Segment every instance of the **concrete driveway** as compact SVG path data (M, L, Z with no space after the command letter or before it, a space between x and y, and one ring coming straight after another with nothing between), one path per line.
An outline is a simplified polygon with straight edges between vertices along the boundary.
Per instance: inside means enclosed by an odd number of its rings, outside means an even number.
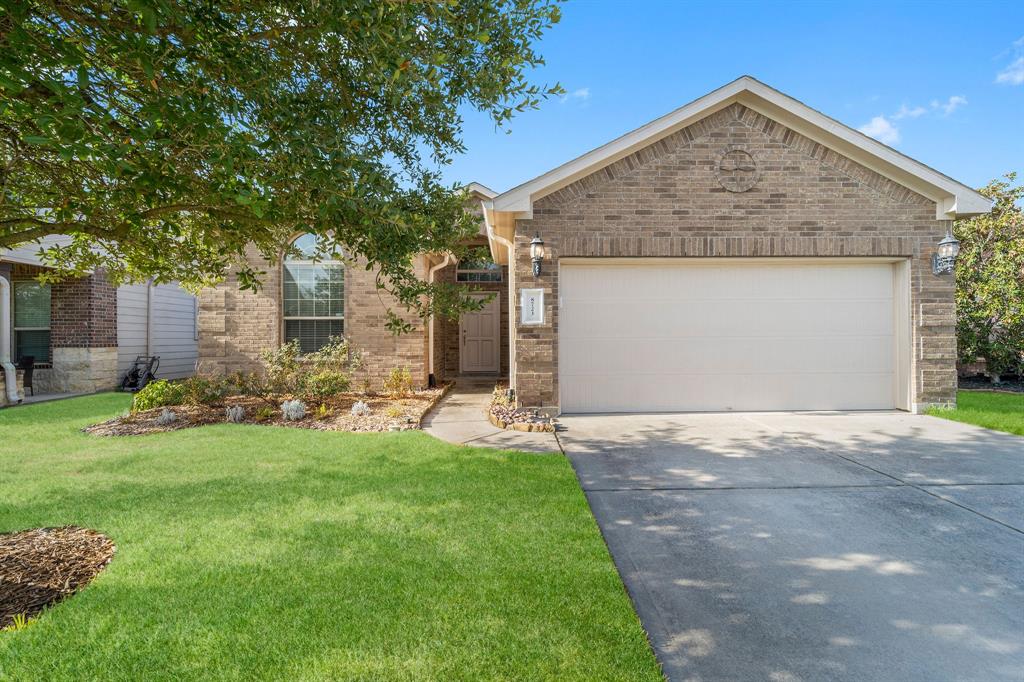
M567 416L559 440L575 467L617 565L667 675L671 680L922 680L1024 680L1024 439L935 418L897 413L764 413L660 415Z

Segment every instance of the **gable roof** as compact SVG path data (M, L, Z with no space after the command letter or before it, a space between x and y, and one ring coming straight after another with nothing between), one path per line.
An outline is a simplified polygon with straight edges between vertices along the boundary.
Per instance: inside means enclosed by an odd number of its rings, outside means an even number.
M936 202L936 219L945 220L986 213L991 209L991 201L973 189L827 116L749 76L744 76L604 145L491 199L487 206L497 219L499 214L517 218L532 218L533 202L720 110L737 102L799 133Z

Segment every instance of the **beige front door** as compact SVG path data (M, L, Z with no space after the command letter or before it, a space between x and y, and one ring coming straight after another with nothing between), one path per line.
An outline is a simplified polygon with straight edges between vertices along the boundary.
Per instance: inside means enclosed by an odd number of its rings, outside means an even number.
M496 294L479 311L464 313L460 318L460 371L467 373L499 372L500 367L500 305L499 298Z

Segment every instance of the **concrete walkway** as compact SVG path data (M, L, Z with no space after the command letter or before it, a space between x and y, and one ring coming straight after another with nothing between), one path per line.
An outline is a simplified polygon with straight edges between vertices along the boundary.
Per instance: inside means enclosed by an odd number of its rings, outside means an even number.
M558 441L553 433L525 432L498 429L488 421L487 412L495 382L491 379L472 379L456 379L456 384L449 393L424 419L422 430L435 437L452 443L499 449L519 450L530 452L560 452Z

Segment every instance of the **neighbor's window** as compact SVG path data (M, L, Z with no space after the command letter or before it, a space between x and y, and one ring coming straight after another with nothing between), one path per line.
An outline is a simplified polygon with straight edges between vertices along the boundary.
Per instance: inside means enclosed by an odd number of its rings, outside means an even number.
M463 258L457 266L456 277L457 282L502 282L502 268L486 256Z
M50 285L32 281L18 281L13 283L14 295L14 321L15 361L20 362L23 357L30 356L34 358L35 364L48 364L51 360L50 345L50 330L51 292Z
M317 237L307 234L297 238L291 245L300 253L285 258L283 265L283 303L284 341L289 342L298 338L301 352L306 353L317 351L326 344L331 337L342 337L344 330L344 264L335 260L321 260L314 262L317 251Z

